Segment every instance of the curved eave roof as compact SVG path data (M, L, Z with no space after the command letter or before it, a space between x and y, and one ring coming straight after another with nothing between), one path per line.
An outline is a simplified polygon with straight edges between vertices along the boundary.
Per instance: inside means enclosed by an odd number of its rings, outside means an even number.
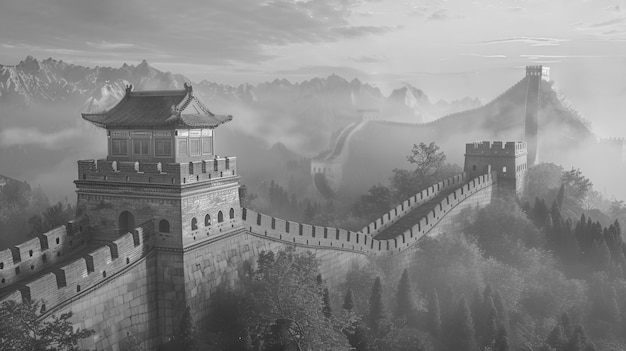
M185 85L185 90L155 91L147 91L131 92L131 86L127 88L126 94L117 105L107 111L99 113L82 113L82 118L100 127L108 129L138 129L203 128L214 128L233 119L231 115L215 115L207 108L193 95L191 86Z

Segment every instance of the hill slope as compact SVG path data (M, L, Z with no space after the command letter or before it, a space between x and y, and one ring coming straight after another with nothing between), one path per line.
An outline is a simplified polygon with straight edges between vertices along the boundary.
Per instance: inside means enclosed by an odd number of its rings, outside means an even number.
M436 142L448 156L448 161L463 166L464 145L468 142L486 140L518 141L524 139L525 104L526 98L527 80L524 78L489 103L481 107L450 115L430 123L421 124L393 123L382 121L372 121L354 135L350 144L350 155L344 167L344 182L347 186L346 193L362 193L372 184L379 182L386 182L393 168L410 168L406 158L414 144ZM540 91L539 137L540 161L567 165L569 156L573 155L579 147L595 144L595 137L577 117L575 113L566 107L559 99L550 82L542 81Z

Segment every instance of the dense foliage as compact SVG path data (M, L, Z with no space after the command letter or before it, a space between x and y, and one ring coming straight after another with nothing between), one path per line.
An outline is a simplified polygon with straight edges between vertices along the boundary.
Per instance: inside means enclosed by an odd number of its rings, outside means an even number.
M58 316L54 315L44 320L40 320L40 314L45 311L45 305L40 302L27 300L21 303L10 300L0 303L0 350L15 351L35 351L46 350L69 351L78 351L78 341L93 335L94 330L74 330L73 325L69 320L72 316L71 312L62 314Z

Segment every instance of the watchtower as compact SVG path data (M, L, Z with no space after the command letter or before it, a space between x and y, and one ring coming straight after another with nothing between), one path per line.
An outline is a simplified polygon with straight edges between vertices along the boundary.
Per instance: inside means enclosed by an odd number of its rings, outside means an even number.
M156 276L159 323L159 335L172 335L173 328L189 297L194 295L188 283L193 277L192 272L203 247L215 237L242 228L238 191L240 178L237 174L235 157L218 157L214 148L215 128L233 119L231 115L215 115L194 96L192 86L185 84L184 90L158 91L132 91L132 86L128 86L125 95L116 106L107 111L82 115L84 119L106 130L108 150L106 159L78 161L77 200L78 210L88 217L93 230L93 239L108 242L128 232L133 232L135 227L147 221L154 220L156 231L152 234L150 248L156 250Z
M538 126L539 104L539 98L541 81L545 74L547 79L549 76L549 68L540 66L527 66L526 71L527 88L526 99L525 124L525 137L528 147L528 164L531 166L538 164Z
M466 147L464 171L468 173L470 179L491 172L497 173L497 177L498 187L508 191L513 191L519 195L523 194L525 188L525 184L528 165L527 162L527 144L524 142L507 142L504 144L499 141L491 142L487 141L482 142L468 143Z

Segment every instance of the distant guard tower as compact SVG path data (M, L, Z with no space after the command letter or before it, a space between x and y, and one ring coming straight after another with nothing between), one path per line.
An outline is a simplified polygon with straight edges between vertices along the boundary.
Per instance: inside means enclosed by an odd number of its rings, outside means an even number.
M550 72L549 67L537 66L528 66L526 69L527 89L526 100L525 127L525 137L528 147L528 164L531 166L535 165L539 162L538 145L538 123L541 80L549 80Z
M490 142L485 140L484 142L468 143L466 147L464 171L468 173L470 179L477 177L486 173L495 172L497 175L498 188L508 192L513 192L519 195L523 195L525 190L526 175L528 166L527 161L527 144L524 142L507 142L504 144L499 141Z
M239 181L234 157L218 157L214 148L215 127L232 120L232 116L214 115L194 96L191 85L185 85L184 90L132 92L132 86L127 87L125 95L115 107L101 113L83 114L84 119L106 129L108 150L106 159L78 161L79 179L75 181L78 196L77 209L88 217L93 230L93 239L106 243L128 232L134 233L134 228L149 221L154 221L155 229L151 242L156 252L151 268L156 270L157 297L155 296L160 338L173 335L173 329L190 300L207 298L198 294L193 275L204 256L210 255L208 243L216 236L225 235L242 229L241 210L238 193Z

